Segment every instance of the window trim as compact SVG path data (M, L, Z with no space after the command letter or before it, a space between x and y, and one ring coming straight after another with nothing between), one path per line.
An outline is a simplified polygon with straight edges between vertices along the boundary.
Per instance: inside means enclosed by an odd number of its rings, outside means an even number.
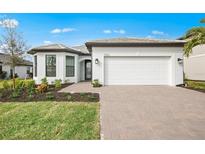
M76 70L75 63L75 56L67 55L66 54L65 60L66 58L65 63L65 70L66 68L65 76L68 77L75 77L75 68ZM72 57L74 60L74 65L70 67L73 67L74 68L73 71L73 75L67 75L67 64L66 63L67 57Z
M45 55L45 67L46 65L45 70L46 68L45 73L46 77L52 77L56 77L56 72L57 68L56 65L56 61L55 61L55 75L49 76L48 76L47 71L47 57L50 56L54 56L55 58L55 60L57 59L56 56L57 55L53 55L47 54L49 55Z

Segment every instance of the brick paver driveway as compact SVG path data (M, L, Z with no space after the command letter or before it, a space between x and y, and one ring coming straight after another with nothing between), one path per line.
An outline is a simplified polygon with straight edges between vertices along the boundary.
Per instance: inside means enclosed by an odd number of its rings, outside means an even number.
M72 91L76 92L91 91L100 92L101 100L101 131L103 139L205 139L205 93L195 91L177 87L161 86L106 86L101 88L93 89L89 84L91 83L79 83L81 84L76 84L72 87L68 87L63 91Z

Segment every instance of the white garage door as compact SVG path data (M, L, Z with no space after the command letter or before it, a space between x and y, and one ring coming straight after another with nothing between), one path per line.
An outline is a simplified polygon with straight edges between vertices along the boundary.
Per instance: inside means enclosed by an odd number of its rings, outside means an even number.
M170 75L170 57L105 57L105 69L104 67L105 73L105 85L169 85Z

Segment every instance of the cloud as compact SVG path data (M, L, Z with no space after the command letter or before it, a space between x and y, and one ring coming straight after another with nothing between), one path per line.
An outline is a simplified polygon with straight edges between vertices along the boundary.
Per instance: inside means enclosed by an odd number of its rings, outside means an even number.
M146 38L150 39L155 37L151 35L147 35L149 36L146 36Z
M45 39L44 44L51 44L53 42L46 40Z
M110 30L104 30L103 33L107 34L111 34L113 32Z
M154 30L151 32L153 35L164 35L166 34L162 31Z
M125 30L121 29L119 30L114 30L114 33L125 34L127 32Z
M15 19L5 19L1 21L0 22L0 26L3 27L10 28L14 28L18 26L19 24L19 22Z
M76 30L73 28L65 28L61 30L63 31L61 32L71 32Z
M61 29L56 28L56 29L51 30L51 33L61 33Z
M58 29L60 28L56 28L50 31L52 34L63 33L75 31L77 29L71 28L66 28Z
M112 30L106 29L108 30L103 30L103 33L107 34L116 33L121 34L125 34L126 32L126 31L122 29L116 30Z

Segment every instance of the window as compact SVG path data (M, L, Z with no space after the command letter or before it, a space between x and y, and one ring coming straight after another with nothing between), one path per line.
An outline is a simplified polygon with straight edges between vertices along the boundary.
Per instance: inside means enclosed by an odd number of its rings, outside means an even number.
M73 56L66 56L66 77L74 77L75 71L75 57Z
M30 72L30 68L31 67L27 66L27 72L26 70L27 74L28 74L32 73Z
M35 69L34 67L35 72L33 73L35 73L34 76L37 77L37 56L34 56L34 63L35 67L34 65Z
M55 77L56 75L56 56L54 55L46 55L46 76L49 77Z

